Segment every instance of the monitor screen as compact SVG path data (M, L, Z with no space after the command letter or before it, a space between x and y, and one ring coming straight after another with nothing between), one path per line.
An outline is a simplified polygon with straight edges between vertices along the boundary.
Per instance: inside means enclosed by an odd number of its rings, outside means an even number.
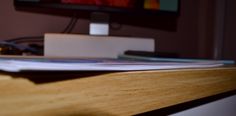
M80 10L93 11L112 12L123 12L139 14L151 12L152 13L158 13L163 12L167 13L178 14L179 8L179 0L15 0L15 6L19 7L22 6L29 7L31 6L45 8L54 8L68 10Z
M169 30L175 30L176 20L179 15L179 8L180 0L14 0L15 8L18 10L33 12L46 13L58 15L71 16L75 14L80 18L90 18L90 14L93 12L99 12L108 13L110 16L109 20L123 24L127 24L141 26L156 27Z
M89 5L104 6L114 7L127 8L131 8L135 6L135 4L134 6L135 0L61 0L62 3L78 4L85 5Z
M135 12L142 10L147 12L148 11L160 11L173 12L177 12L178 10L178 0L61 0L61 3L69 4L82 5L87 5L87 7L91 6L113 8L114 11L116 9L130 11L128 10Z

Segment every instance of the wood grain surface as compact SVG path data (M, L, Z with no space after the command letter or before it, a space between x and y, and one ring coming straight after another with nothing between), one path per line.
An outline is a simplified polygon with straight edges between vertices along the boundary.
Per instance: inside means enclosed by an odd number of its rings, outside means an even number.
M91 115L89 116L98 115L132 115L170 106L218 94L234 90L236 90L236 68L229 68L193 69L170 70L148 71L124 72L110 73L62 81L38 84L34 83L26 78L22 77L12 77L7 74L0 74L0 115L5 116L9 115L26 116L64 116ZM54 78L52 74L50 78Z

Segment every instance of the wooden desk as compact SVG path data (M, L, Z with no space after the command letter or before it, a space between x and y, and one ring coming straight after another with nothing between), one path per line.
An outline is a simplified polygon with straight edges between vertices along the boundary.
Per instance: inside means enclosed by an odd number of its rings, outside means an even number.
M130 115L137 114L174 105L222 93L234 90L236 90L236 68L232 68L227 68L196 69L167 70L134 72L124 72L103 74L94 76L74 79L57 82L38 84L36 84L23 77L13 77L7 74L0 74L0 115L29 115L33 116L38 115L51 116L58 115L60 116L75 115Z

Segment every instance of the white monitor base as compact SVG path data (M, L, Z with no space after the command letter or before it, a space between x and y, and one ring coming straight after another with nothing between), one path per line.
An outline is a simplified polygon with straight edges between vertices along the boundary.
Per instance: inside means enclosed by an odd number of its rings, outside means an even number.
M153 52L155 48L155 44L154 39L148 38L141 38L125 37L103 36L92 36L88 35L70 34L52 34L48 33L50 34L45 34L44 47L44 55L48 57L65 57L74 58L79 57L100 58L117 58L118 55L123 53L128 50L144 51L148 51Z

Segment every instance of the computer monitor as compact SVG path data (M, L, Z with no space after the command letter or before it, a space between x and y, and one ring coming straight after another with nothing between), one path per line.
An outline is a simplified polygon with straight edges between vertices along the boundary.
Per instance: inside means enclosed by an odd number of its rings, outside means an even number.
M109 29L108 25L104 25L107 21L113 22L117 22L121 24L126 24L140 26L157 27L162 29L171 30L175 30L176 26L176 20L179 14L179 8L180 0L14 0L15 7L17 10L21 10L33 12L46 13L68 16L76 15L77 17L84 18L91 18L92 16L90 27L92 31L94 27L100 26L98 30ZM101 32L95 32L95 34L99 34ZM102 33L106 35L109 33Z

